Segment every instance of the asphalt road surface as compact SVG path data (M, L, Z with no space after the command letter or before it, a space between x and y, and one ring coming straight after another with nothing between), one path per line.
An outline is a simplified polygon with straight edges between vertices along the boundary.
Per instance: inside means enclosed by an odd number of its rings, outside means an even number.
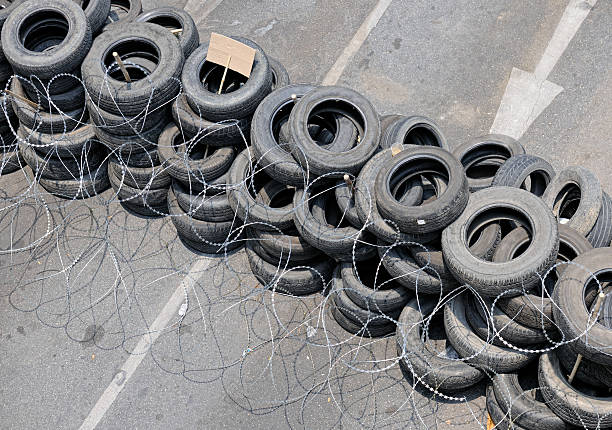
M250 274L243 250L222 258L197 255L182 246L169 219L144 219L128 214L107 192L96 198L67 204L42 193L20 197L28 185L28 176L19 172L0 178L0 360L0 427L7 429L43 428L154 429L239 428L487 428L482 385L456 395L462 400L443 399L421 388L414 389L393 360L396 355L394 337L374 340L352 338L331 320L322 297L299 299L264 292ZM380 113L422 114L431 117L442 127L452 147L490 131L493 125L518 136L528 152L548 158L556 168L579 163L597 172L606 192L612 193L610 165L612 101L612 2L555 0L459 0L452 2L401 0L280 1L192 0L174 3L193 14L204 43L212 31L251 38L286 66L293 82L339 84L356 89L370 99ZM527 112L518 124L499 107L516 99L517 116ZM144 1L145 10L166 3ZM18 251L34 241L39 246L29 251Z

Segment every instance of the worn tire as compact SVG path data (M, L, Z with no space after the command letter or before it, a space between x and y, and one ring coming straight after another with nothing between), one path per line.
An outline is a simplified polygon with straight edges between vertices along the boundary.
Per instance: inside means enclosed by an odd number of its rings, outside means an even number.
M231 207L226 192L216 194L212 194L204 192L196 194L190 194L188 190L178 181L173 181L172 185L173 191L177 199L181 209L197 220L212 222L223 222L232 220L235 216L234 212Z
M130 166L123 163L113 157L109 161L109 175L114 175L116 178L121 179L124 184L130 187L140 189L167 189L171 183L171 178L163 166L159 165L153 165L142 167Z
M272 74L272 86L271 90L273 91L284 87L290 85L290 78L288 73L286 69L281 62L274 58L268 56L268 60Z
M381 148L387 149L396 144L439 147L448 150L449 146L445 137L439 126L429 118L421 116L398 116L395 121L388 125L386 131L381 140Z
M67 199L84 199L92 197L110 188L110 185L107 168L107 164L104 163L96 169L78 179L59 180L46 179L42 178L37 182L47 191L56 196Z
M508 186L526 189L537 196L542 196L555 174L554 168L545 160L539 157L527 154L521 154L509 158L497 171L491 185L494 186ZM530 185L527 189L526 180L530 178Z
M302 263L324 255L320 251L311 245L300 236L297 232L288 231L283 233L273 230L269 231L253 228L251 231L252 236L264 250L277 259L284 258L289 258L291 262Z
M602 206L597 220L592 230L588 233L586 237L595 248L606 247L610 246L612 239L612 200L608 194L604 191L602 194Z
M190 14L181 8L166 6L149 10L137 16L134 22L146 22L162 26L170 30L176 28L183 29L177 37L183 50L184 58L188 58L191 54L199 45L199 34L194 21Z

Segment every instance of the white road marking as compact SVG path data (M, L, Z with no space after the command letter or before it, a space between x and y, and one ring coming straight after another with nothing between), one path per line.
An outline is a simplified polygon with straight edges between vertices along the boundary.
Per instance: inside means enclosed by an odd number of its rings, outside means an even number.
M555 31L533 73L513 68L503 97L492 126L490 132L508 135L517 139L521 137L533 122L564 88L546 80L586 17L597 2L597 0L570 0L557 26Z
M91 430L95 428L118 396L147 354L151 346L168 326L173 319L179 320L178 313L185 301L185 294L208 267L213 259L209 257L200 257L192 266L167 303L150 327L149 333L143 335L132 353L122 366L116 377L108 386L80 427L80 430Z
M209 0L203 3L202 0L188 0L184 8L184 10L194 17L197 17L196 25L200 24L215 8L221 4L223 0Z
M380 0L373 9L359 28L351 40L322 81L322 85L333 85L337 83L343 72L351 59L358 51L370 33L376 26L378 22L389 6L392 0Z

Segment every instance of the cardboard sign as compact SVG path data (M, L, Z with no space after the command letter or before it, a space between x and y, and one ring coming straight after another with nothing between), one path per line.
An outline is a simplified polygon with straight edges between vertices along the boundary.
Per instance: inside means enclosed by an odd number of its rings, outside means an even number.
M242 43L228 37L215 33L211 33L211 35L206 60L235 71L248 78L251 72L256 51L252 48Z

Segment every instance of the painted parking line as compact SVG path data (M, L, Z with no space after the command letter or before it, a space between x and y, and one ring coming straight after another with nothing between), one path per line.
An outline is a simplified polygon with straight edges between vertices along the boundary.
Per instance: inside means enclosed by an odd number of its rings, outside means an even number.
M355 34L340 56L326 75L322 81L322 85L333 85L337 83L346 67L352 58L358 51L370 33L375 27L393 0L380 0L372 10Z
M550 74L587 16L598 0L570 0L556 28L554 33L533 73L513 68L498 110L490 131L492 133L504 134L519 139L534 121L564 88L547 80Z
M209 257L200 257L192 266L169 300L155 320L149 329L149 333L142 335L134 351L121 367L117 375L108 386L80 427L81 430L91 430L95 428L118 396L147 354L150 348L161 334L169 327L174 327L170 322L174 319L178 319L178 311L185 301L187 292L208 267L214 259Z

